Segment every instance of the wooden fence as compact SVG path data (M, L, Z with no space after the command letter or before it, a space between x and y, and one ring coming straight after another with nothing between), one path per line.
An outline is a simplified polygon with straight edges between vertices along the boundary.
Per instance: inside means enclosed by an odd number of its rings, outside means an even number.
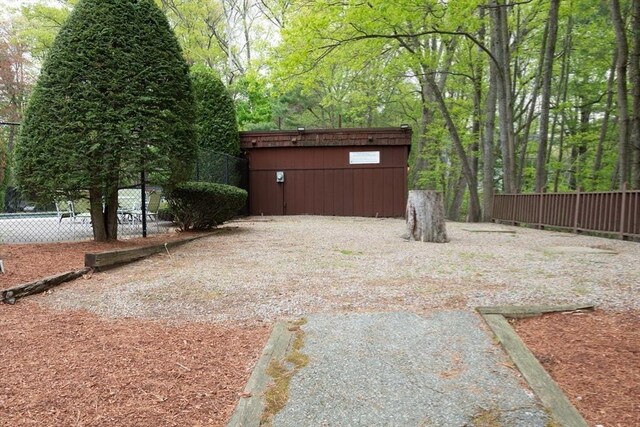
M508 223L516 225L521 223L543 228L547 226L571 230L575 233L585 231L618 235L622 239L627 239L631 237L640 237L640 191L627 191L625 186L622 191L599 192L549 193L515 194L494 195L492 221Z

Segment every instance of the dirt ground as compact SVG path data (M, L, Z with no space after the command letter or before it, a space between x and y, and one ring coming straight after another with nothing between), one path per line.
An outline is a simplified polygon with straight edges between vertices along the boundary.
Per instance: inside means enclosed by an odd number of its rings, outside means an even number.
M640 426L640 312L614 313L597 311L592 313L566 314L552 314L513 322L515 328L530 349L562 389L590 425L601 425L607 427Z
M42 307L27 297L14 306L0 304L0 358L4 361L0 386L0 427L27 425L224 425L269 334L269 328L258 322L232 326L200 322L169 325L165 322L130 318L111 319L80 311L58 311ZM581 316L556 314L517 322L517 330L591 425L616 426L640 426L640 312L616 313L599 311ZM175 234L106 244L89 242L56 244L0 245L0 256L7 272L0 275L0 289L70 270L83 268L85 252L143 245L185 236Z

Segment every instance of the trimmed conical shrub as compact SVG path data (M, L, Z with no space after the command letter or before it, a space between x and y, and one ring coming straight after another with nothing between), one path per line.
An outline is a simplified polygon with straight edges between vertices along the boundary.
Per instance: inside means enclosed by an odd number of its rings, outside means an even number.
M160 183L179 182L189 177L197 148L194 130L194 108L188 68L176 39L165 17L152 0L80 0L58 34L44 64L26 112L17 149L17 175L21 188L30 196L42 200L53 198L56 193L70 194L87 189L91 197L94 234L97 240L114 239L116 229L117 187L135 180L143 168Z
M198 145L203 150L220 152L235 156L240 153L239 137L235 106L232 99L223 83L213 70L203 66L194 66L191 71L196 107L196 126Z

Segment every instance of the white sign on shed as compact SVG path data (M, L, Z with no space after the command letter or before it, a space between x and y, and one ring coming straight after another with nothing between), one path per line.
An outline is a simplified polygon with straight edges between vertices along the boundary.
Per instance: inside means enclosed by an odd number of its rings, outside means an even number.
M349 152L349 164L380 164L380 151L369 151L367 152Z

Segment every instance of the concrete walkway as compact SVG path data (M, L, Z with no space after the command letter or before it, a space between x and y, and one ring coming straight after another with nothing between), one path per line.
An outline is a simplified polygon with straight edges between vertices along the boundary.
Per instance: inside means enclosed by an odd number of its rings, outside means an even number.
M292 380L288 402L272 421L275 427L326 426L500 426L545 427L549 422L549 416L510 363L478 316L472 312L448 311L422 317L409 313L361 313L312 315L303 329L306 335L302 352L309 356L309 364L296 373Z

